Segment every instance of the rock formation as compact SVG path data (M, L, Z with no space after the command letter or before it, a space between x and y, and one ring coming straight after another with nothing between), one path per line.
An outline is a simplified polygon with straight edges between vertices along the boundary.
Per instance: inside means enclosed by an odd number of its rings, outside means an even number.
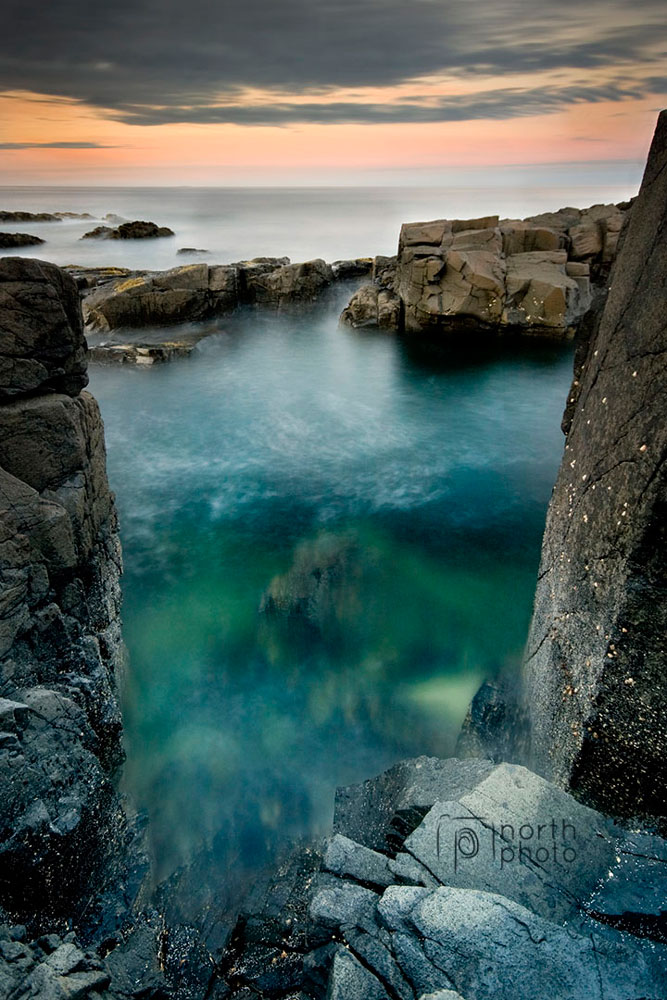
M3 355L0 360L0 502L2 585L0 596L0 784L2 799L0 906L26 921L68 910L90 879L99 875L111 830L118 823L110 774L121 758L121 721L116 699L116 680L122 660L119 614L120 552L113 499L106 480L103 428L96 401L82 390L87 381L83 331L76 285L54 265L16 258L0 260Z
M0 232L0 248L4 249L9 248L16 248L25 246L42 245L45 241L37 236L23 233L8 233Z
M374 326L413 333L460 334L463 329L497 334L507 332L560 338L570 336L591 304L591 276L602 281L614 257L624 214L616 205L597 205L586 211L569 209L521 220L499 220L497 216L466 220L439 220L402 226L395 269L387 268L373 275L373 281L356 291L340 319L353 327Z
M2 210L0 213L0 222L47 222L62 221L62 218L68 213L35 213L24 211L14 211Z
M148 239L175 236L174 232L169 227L159 227L154 222L134 221L121 224L114 228L102 225L84 234L80 239Z
M572 787L588 801L617 814L667 814L667 699L664 638L667 631L667 470L667 415L665 411L667 348L664 305L667 300L667 113L661 113L639 196L634 204L614 270L608 300L598 328L589 343L586 360L579 365L570 397L571 421L563 459L549 509L533 618L525 662L525 699L532 725L532 748L536 767L563 785Z
M233 999L304 996L362 1000L453 1000L512 1000L525 995L540 1000L664 998L667 949L664 921L660 914L667 844L659 837L628 833L523 767L479 761L441 760L424 757L400 763L375 779L337 791L333 836L321 851L296 851L273 884L259 886L248 914L241 918L218 973Z
M241 305L260 305L279 309L291 304L315 301L334 281L333 269L321 259L293 265L288 258L260 258L227 265L190 264L162 272L127 272L118 277L107 269L74 270L84 294L83 312L87 328L93 332L106 333L117 329L173 325L188 322L195 322L231 312Z

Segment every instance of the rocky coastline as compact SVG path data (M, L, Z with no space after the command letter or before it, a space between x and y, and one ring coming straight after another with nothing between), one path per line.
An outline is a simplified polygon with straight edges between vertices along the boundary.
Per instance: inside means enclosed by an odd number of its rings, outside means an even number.
M86 271L20 258L0 259L0 300L3 340L0 356L0 523L2 527L0 642L0 783L5 805L0 835L0 998L49 1000L188 998L192 1000L434 1000L510 1000L525 995L552 1000L667 998L665 787L665 543L664 296L667 271L667 113L661 114L640 194L632 207L606 206L501 224L497 218L404 226L398 256L328 264L264 258L221 267L199 263L165 272ZM102 420L87 386L86 328L105 339L113 330L197 321L247 305L280 309L314 302L332 283L369 276L372 281L354 295L343 321L411 334L449 337L455 320L466 332L566 337L585 324L566 415L567 445L549 511L521 696L512 703L486 689L472 705L460 746L469 759L403 761L382 775L337 793L333 835L325 844L302 844L256 884L240 915L219 915L207 908L184 919L171 905L172 883L152 889L140 824L118 790L122 726L118 703L124 660L120 616L121 557L114 501L107 482ZM94 352L165 360L141 351L166 345L99 341ZM325 615L327 594L306 589L306 599Z

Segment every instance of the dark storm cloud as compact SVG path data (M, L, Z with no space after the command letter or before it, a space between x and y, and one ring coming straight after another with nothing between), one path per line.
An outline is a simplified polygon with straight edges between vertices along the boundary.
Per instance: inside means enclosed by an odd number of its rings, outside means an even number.
M118 0L113 4L91 5L89 0L56 0L37 9L21 0L4 0L0 88L65 96L114 111L114 117L150 124L165 121L237 121L241 112L232 106L224 119L219 108L211 109L221 94L229 101L246 87L313 95L335 88L391 85L430 74L489 75L562 69L587 71L612 66L621 82L633 74L636 64L656 62L656 74L662 72L654 46L663 22L663 0L639 0L633 3L616 0L563 0L557 5L545 0L290 0L223 0L215 5L208 0ZM312 120L319 102L315 96L309 113L283 102L273 115L279 121ZM396 121L424 120L421 104L405 102ZM380 113L371 104L366 120L375 121ZM456 113L452 101L443 112ZM324 121L333 113L327 104Z
M113 148L96 142L52 141L54 142L4 142L0 143L0 150L12 150L35 149L84 149Z

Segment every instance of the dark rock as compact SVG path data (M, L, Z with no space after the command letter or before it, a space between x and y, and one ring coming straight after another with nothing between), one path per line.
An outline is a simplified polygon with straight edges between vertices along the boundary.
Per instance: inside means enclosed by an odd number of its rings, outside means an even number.
M179 255L202 254L207 254L210 252L207 250L188 247L180 248L176 251Z
M665 815L667 804L667 693L664 682L664 636L667 626L666 526L667 522L667 417L664 406L666 339L663 308L667 267L667 113L661 113L639 196L632 209L604 312L581 370L565 454L550 504L533 619L524 667L526 708L532 722L532 756L538 770L571 787L590 802L618 814Z
M119 224L116 228L103 225L99 226L85 234L80 239L143 239L174 236L174 232L167 227L158 227L154 222L134 221Z
M154 222L138 221L134 221L120 224L114 234L111 238L124 239L142 239L164 237L169 237L175 235L173 231L167 227L159 227Z
M96 227L92 230L84 234L80 239L111 239L116 230L111 227L102 225Z
M9 248L38 245L42 244L46 241L33 235L22 233L0 233L0 248L4 249Z
M0 212L0 222L48 222L61 221L61 213L34 213L23 211L8 211L4 210Z
M87 384L86 365L86 350L78 292L74 281L55 265L27 258L7 257L0 259L0 331L2 338L0 349L0 402L37 392L63 392L74 396Z
M359 277L364 277L371 274L373 263L373 258L355 258L357 259L340 260L333 262L331 266L335 280L344 281Z
M334 831L352 840L383 853L394 853L437 801L455 799L469 791L492 771L491 761L464 761L421 757L401 762L382 774L361 784L337 789L334 816Z

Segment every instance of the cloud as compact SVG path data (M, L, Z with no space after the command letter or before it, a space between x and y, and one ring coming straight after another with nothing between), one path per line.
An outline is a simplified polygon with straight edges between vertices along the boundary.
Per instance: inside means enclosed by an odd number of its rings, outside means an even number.
M332 105L316 97L343 87L387 87L422 77L446 75L472 79L576 69L589 77L607 69L620 89L626 80L663 72L664 0L563 0L555 6L550 0L292 0L220 0L214 5L208 0L123 0L91 8L89 0L50 0L37 14L21 0L5 0L3 7L3 53L0 57L0 88L63 96L110 110L115 118L147 124L174 121L241 120L234 99L251 88L276 93L276 110L263 113L278 122L309 120L321 103L323 120L331 120ZM309 113L284 101L284 94L312 96ZM406 103L399 120L423 120L421 104ZM231 103L230 118L220 118L222 102ZM370 103L368 122L382 114ZM246 119L261 118L259 110L247 109ZM456 113L452 98L441 113ZM353 121L362 106L348 106Z
M55 141L51 142L0 142L0 150L41 149L81 149L114 148L109 146L95 142L82 142Z
M410 122L428 123L480 119L507 119L552 112L577 103L597 103L603 101L619 101L643 96L640 88L602 87L537 88L529 89L512 88L434 99L417 95L397 103L331 102L290 103L286 102L213 106L152 108L148 111L135 110L120 114L123 121L135 124L162 124L180 122L191 122L204 124L221 123L261 126L280 126L292 123L375 123L392 124Z

